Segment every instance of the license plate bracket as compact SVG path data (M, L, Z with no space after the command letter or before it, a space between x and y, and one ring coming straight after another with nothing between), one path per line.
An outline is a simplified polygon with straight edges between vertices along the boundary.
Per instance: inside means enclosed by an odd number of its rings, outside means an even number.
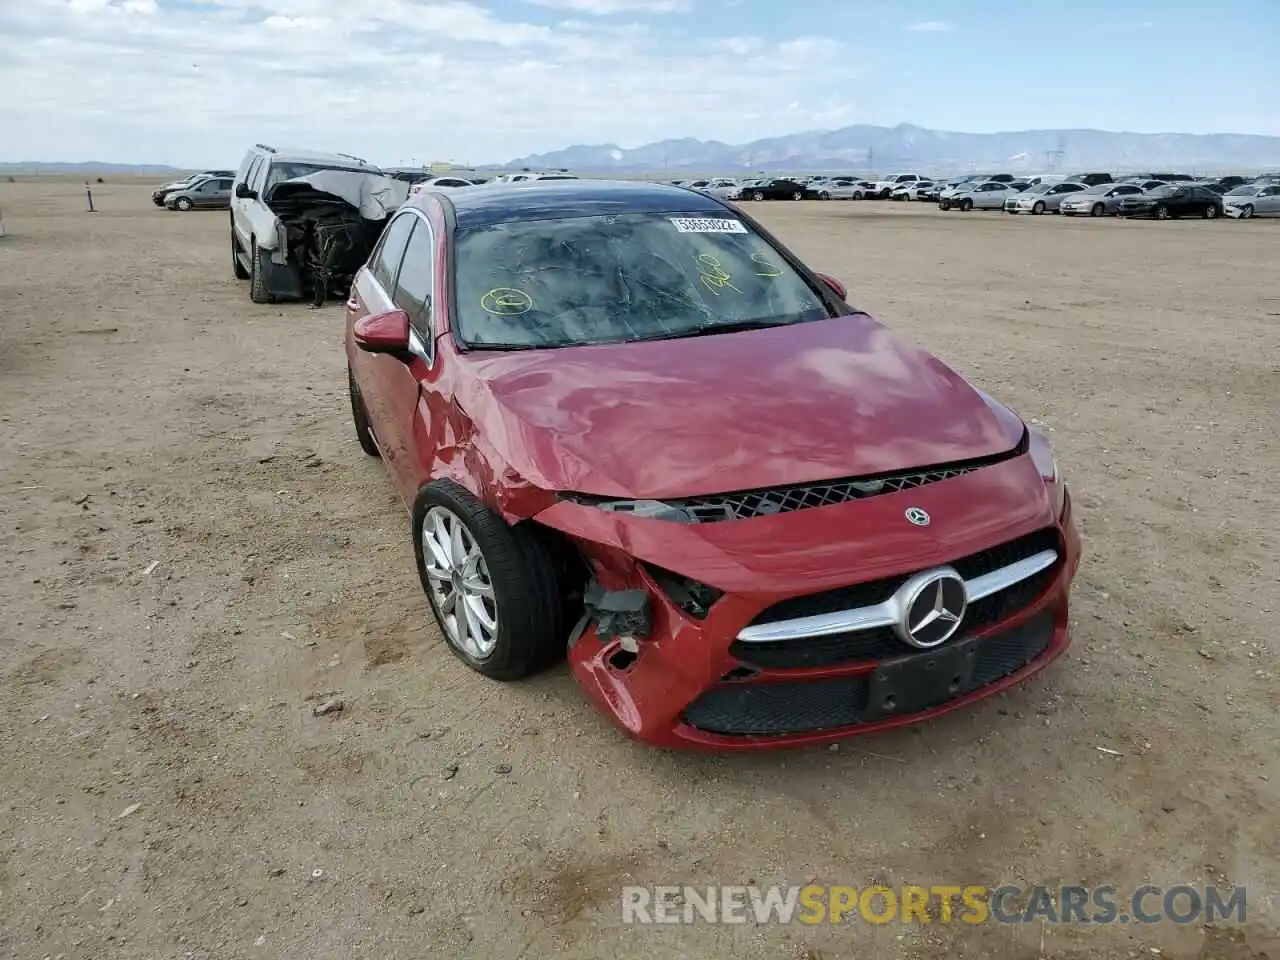
M968 640L883 663L871 674L867 707L864 722L911 714L937 706L964 694L973 688L977 651L976 641Z

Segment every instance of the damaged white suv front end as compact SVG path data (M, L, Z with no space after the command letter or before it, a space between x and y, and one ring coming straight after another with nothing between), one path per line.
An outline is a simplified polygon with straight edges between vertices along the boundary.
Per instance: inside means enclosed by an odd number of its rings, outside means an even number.
M309 298L316 307L332 296L344 297L355 273L366 260L390 215L407 199L409 185L356 158L344 155L280 150L260 145L250 150L237 174L231 205L231 240L233 265L236 278L249 280L250 298L257 303Z

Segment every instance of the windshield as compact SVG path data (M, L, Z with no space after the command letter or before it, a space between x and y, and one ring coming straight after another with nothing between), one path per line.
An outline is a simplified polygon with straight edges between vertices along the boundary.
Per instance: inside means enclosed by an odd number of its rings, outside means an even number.
M463 342L476 347L534 348L659 339L713 332L720 327L768 326L821 319L831 315L823 300L774 248L739 219L643 213L510 222L458 230L455 235L455 282L459 333Z
M1105 183L1085 187L1084 189L1074 192L1078 195L1098 195L1107 193L1117 185L1113 183Z
M1148 191L1148 196L1161 197L1165 197L1173 195L1181 191L1182 187L1171 185L1164 185L1155 187Z
M270 167L264 189L268 189L283 181L311 175L326 170L342 170L354 172L379 173L376 169L365 168L361 169L325 164L294 162L273 162Z
M1033 194L1044 194L1057 184L1045 183L1040 183L1027 187L1023 192Z
M1227 196L1252 196L1257 194L1263 187L1253 184L1239 186L1229 191Z

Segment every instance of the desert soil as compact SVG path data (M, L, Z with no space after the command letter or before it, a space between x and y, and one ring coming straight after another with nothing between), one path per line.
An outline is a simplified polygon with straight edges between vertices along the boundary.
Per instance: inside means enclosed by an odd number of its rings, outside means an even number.
M98 185L93 215L73 182L0 183L6 238L0 240L0 610L0 955L16 958L638 958L1151 957L1242 960L1280 954L1280 738L1276 623L1280 616L1280 224L1273 221L1147 223L944 213L922 204L771 203L753 209L815 267L847 280L851 297L1050 431L1074 494L1087 552L1074 590L1074 646L1064 658L1019 689L925 726L847 741L838 748L731 757L663 753L625 740L588 705L563 667L515 686L483 680L447 652L416 581L406 517L380 465L355 446L346 402L340 306L254 305L231 275L226 214L156 210L145 184ZM727 926L623 927L619 887L628 883L846 884L1241 884L1250 888L1246 923L1214 926ZM314 717L313 706L336 696L345 710Z

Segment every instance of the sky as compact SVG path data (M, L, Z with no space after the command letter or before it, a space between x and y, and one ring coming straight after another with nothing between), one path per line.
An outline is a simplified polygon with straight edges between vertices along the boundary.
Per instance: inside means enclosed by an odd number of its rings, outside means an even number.
M614 143L627 147L683 136L740 143L767 136L865 123L973 132L1074 127L1145 132L1230 132L1280 135L1280 0L1183 0L1175 4L1155 0L692 0L0 0L0 161L99 161L233 167L254 141L355 153L379 164L496 162L579 143Z

